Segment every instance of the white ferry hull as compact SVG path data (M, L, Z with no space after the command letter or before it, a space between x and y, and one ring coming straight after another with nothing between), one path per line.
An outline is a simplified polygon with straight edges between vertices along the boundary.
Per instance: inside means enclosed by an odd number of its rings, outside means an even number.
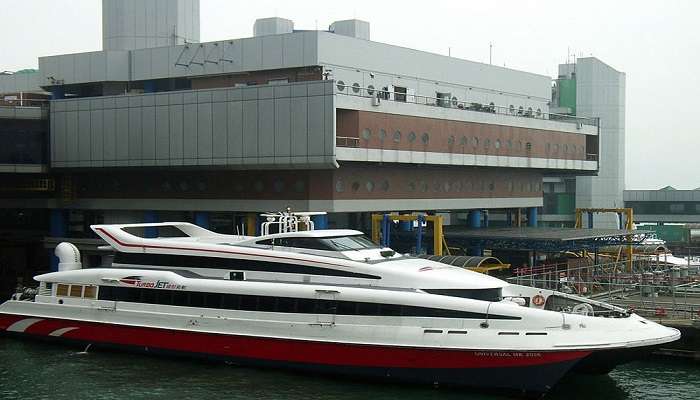
M580 361L590 355L591 351L499 351L379 345L367 345L333 342L271 338L114 324L52 318L41 318L28 315L0 314L0 333L64 341L70 343L117 348L134 351L221 360L243 365L286 368L340 375L488 389L500 389L528 393L542 393L547 391Z

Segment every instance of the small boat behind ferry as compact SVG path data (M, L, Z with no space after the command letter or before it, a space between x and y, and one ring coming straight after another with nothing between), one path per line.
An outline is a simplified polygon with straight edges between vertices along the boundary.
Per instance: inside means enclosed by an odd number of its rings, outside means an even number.
M0 306L0 332L26 337L43 338L85 345L228 361L244 365L285 368L331 374L543 394L571 370L607 372L629 356L681 337L678 331L660 325L615 306L562 293L521 286L456 267L400 254L376 245L357 230L314 230L309 213L267 214L259 236L223 235L183 222L91 226L94 231L116 252L111 267L82 268L78 248L67 242L56 247L60 271L35 276L39 289L17 294ZM158 229L158 238L146 238L139 234L145 228ZM564 311L553 308L553 299L571 305Z

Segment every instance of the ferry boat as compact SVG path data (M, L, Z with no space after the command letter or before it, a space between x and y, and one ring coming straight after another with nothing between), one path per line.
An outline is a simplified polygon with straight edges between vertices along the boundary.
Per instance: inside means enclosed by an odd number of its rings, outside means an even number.
M94 231L116 252L111 267L82 268L78 248L67 242L58 245L59 271L36 276L37 291L26 290L0 305L0 333L151 353L205 358L252 366L289 368L308 372L512 391L537 394L546 392L570 371L606 372L636 354L681 337L678 332L611 305L567 294L511 284L489 276L380 248L356 230L313 230L312 213L285 213L267 215L259 236L223 235L183 222L91 226ZM159 230L158 238L146 238L142 233L146 228Z

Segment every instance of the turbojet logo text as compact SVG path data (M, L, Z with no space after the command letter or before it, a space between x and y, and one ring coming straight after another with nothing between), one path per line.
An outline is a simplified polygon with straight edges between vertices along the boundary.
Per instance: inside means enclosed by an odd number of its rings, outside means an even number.
M142 277L127 277L120 279L122 283L140 288L166 289L177 290L181 290L185 289L185 285L176 284L168 281L159 280L155 281L142 281L140 278Z

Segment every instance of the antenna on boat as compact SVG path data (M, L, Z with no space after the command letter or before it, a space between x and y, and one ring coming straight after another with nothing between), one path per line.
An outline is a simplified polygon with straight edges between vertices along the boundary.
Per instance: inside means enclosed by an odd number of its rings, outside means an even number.
M290 207L287 207L285 211L279 212L270 212L261 214L262 217L265 217L266 221L261 224L261 235L266 235L270 234L270 226L277 226L277 232L282 233L295 232L299 231L299 224L303 223L310 231L314 230L314 223L310 217L314 215L325 215L327 212L292 212Z

